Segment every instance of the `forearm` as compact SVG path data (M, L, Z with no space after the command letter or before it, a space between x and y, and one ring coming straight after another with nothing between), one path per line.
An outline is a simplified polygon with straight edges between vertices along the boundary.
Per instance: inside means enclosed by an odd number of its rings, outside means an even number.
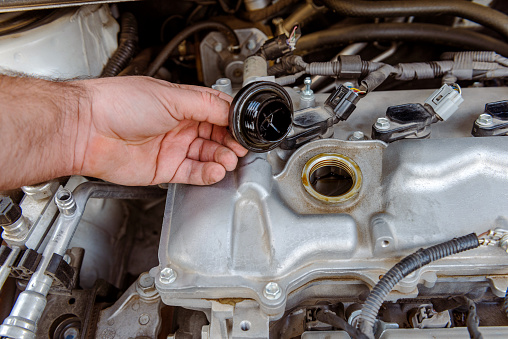
M0 141L1 145L0 152L1 173L0 178L0 190L19 187L25 185L38 183L52 178L69 175L75 173L75 144L77 139L78 125L80 110L80 102L84 97L83 89L71 83L57 83L38 79L22 78L14 78L0 75Z

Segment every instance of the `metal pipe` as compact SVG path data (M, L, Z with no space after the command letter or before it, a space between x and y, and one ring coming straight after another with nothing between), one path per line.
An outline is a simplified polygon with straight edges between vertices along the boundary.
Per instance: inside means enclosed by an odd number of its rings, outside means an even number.
M156 198L164 195L165 191L158 188L148 187L132 187L122 186L106 183L96 183L88 182L80 185L71 193L63 188L55 195L55 201L60 211L60 215L57 220L53 234L44 250L41 262L36 271L32 276L25 290L19 296L10 314L0 327L0 336L15 338L35 338L37 325L46 305L46 298L54 279L45 273L53 254L64 255L82 217L87 203L90 198L132 199L141 199Z
M0 268L0 292L2 288L11 271L11 267L20 252L20 247L14 246L13 246L10 253L8 257L4 263Z

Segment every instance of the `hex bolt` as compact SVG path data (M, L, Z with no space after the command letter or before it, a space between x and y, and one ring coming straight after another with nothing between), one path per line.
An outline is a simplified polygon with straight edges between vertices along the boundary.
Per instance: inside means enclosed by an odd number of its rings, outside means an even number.
M162 269L159 276L159 281L164 284L170 284L174 282L176 280L177 276L176 272L171 268L167 267L166 267Z
M150 319L149 315L145 314L141 314L139 318L139 322L141 325L145 325L149 323Z
M12 225L22 217L22 211L18 204L15 204L10 197L2 197L0 200L0 226Z
M493 118L490 114L482 113L484 114L480 114L476 121L476 122L479 126L486 127L493 125Z
M145 272L141 274L138 280L140 287L144 289L148 288L153 287L154 283L154 278L149 275L149 273Z
M387 118L383 117L379 118L378 118L375 124L375 128L378 130L388 130L390 127L390 122Z
M266 284L264 289L263 294L267 299L272 300L276 300L280 298L282 294L282 291L279 285L275 282L270 282Z
M363 132L361 131L356 131L352 133L352 134L349 138L350 141L356 141L365 140L365 136Z
M249 39L247 43L247 49L251 51L254 51L255 47L256 49L257 44L255 40L251 39Z
M223 50L223 46L222 43L218 42L217 42L213 45L215 52L219 53Z
M311 88L312 82L311 78L310 77L306 77L304 81L305 88L303 89L302 94L302 95L309 96L313 95L313 92Z

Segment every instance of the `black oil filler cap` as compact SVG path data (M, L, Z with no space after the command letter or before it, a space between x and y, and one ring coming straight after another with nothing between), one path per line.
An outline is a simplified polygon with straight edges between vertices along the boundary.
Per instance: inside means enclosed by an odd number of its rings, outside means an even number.
M260 81L249 84L241 89L235 97L231 105L229 115L229 128L234 138L243 146L251 151L260 153L269 151L277 147L286 137L290 132L292 128L293 118L293 112L291 99L289 95L283 87L275 83L267 81Z

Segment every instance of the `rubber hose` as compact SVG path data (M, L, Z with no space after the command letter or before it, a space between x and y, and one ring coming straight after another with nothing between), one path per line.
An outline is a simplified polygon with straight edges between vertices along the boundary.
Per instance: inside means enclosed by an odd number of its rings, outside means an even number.
M492 51L465 51L463 52L446 52L441 55L441 60L453 60L457 56L464 56L470 58L474 61L481 62L496 62L504 66L508 66L508 59Z
M499 40L483 34L464 29L447 27L442 25L418 23L381 23L377 24L365 24L343 27L328 29L302 36L299 40L296 46L300 51L306 51L320 49L325 46L336 45L349 44L357 42L388 41L420 41L446 45L467 49L494 51L504 56L508 56L508 44Z
M332 325L334 327L345 331L351 338L360 339L368 339L366 335L362 333L358 329L351 325L345 320L334 313L327 310L319 310L316 315L316 319L326 324Z
M370 338L373 338L373 331L376 318L380 308L386 297L397 283L414 271L436 260L458 253L479 247L480 245L477 235L474 233L448 241L425 249L421 249L403 259L389 270L375 286L370 293L362 308L360 323L360 330Z
M138 40L138 31L136 17L132 14L127 12L122 14L121 23L121 30L118 48L109 60L103 70L101 77L112 77L118 75L126 67L136 51Z
M390 17L413 16L444 15L443 14L458 16L473 21L498 32L506 38L508 38L508 16L498 11L486 6L467 1L459 0L441 0L389 1L339 0L321 0L326 6L344 16L357 17Z
M290 6L299 1L300 0L279 0L278 2L265 8L253 11L243 12L240 14L241 18L251 22L257 22L265 20L275 15L284 9L288 6Z
M173 51L181 42L199 31L208 30L215 30L224 33L230 44L233 47L239 46L239 40L234 31L227 25L217 22L200 22L186 28L176 35L164 48L150 65L146 73L147 76L154 76L160 68L166 61Z

